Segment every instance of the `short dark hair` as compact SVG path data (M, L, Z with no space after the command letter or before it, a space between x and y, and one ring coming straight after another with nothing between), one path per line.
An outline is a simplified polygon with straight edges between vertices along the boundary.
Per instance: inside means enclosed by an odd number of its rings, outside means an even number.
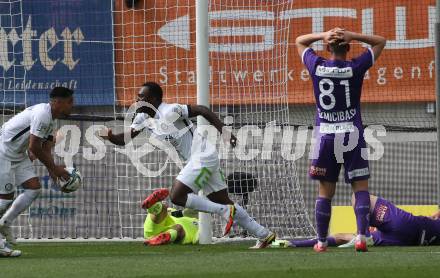
M147 82L142 85L144 87L148 87L150 93L154 93L153 94L158 100L162 101L163 95L163 91L161 87L158 83L154 82Z
M331 52L337 54L344 54L348 52L350 48L349 44L340 44L344 42L343 40L337 40L327 46L329 47L329 50Z
M50 93L50 97L51 99L56 98L68 98L72 96L74 92L70 89L65 87L54 87Z

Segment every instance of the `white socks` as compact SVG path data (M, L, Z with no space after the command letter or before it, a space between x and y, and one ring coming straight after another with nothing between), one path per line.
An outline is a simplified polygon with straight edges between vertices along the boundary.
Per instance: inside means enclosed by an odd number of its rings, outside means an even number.
M9 208L10 204L14 201L12 200L0 199L0 219L2 216L6 211Z
M41 189L35 190L26 189L23 193L22 193L13 201L11 206L9 207L0 220L0 224L5 224L9 225L13 222L12 221L16 219L20 213L22 213L25 209L29 208L33 201L37 198L41 191Z
M269 234L269 230L262 226L258 223L252 218L249 215L240 205L236 204L235 203L236 212L235 216L235 220L237 223L239 225L255 236L260 239L262 239L268 236Z
M188 208L198 211L217 214L224 218L226 217L224 216L229 214L229 208L228 206L215 203L205 198L192 193L187 195L187 201L185 207Z
M185 207L199 211L210 213L214 213L219 215L223 217L224 219L228 219L229 215L229 208L227 205L223 205L215 203L205 198L192 193L187 195L187 201ZM249 215L239 204L235 204L236 212L234 220L240 226L258 238L263 239L269 235L269 230L259 224L252 218Z

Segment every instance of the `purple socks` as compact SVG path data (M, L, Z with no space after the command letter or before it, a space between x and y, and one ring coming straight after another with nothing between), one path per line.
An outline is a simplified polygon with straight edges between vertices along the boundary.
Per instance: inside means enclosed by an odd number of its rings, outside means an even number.
M326 198L320 197L316 200L315 209L315 215L317 228L318 240L324 243L327 239L328 232L330 219L331 215L331 200Z
M370 196L368 191L357 191L359 192L355 192L355 202L354 211L356 216L357 228L357 233L360 235L366 235L369 227L370 202Z
M298 240L293 239L288 242L296 247L313 247L318 241L318 239L314 239ZM328 246L336 246L336 242L335 238L330 236L330 237L327 238Z

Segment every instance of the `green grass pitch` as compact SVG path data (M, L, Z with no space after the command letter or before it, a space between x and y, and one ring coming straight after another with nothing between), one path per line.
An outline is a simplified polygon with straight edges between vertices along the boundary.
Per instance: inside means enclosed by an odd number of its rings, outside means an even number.
M371 248L369 253L356 253L351 249L332 248L326 253L316 254L309 248L248 250L250 243L230 244L220 244L208 246L188 246L174 245L155 247L145 247L141 243L129 242L118 243L23 243L19 246L23 253L21 258L0 258L0 278L19 277L64 277L185 277L264 277L268 278L281 277L318 277L323 278L340 277L439 277L440 247L392 247Z

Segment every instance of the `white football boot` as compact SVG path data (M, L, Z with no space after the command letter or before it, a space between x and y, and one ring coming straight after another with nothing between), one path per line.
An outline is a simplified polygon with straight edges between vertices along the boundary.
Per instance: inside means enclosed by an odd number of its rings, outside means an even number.
M276 234L273 232L269 232L269 233L264 239L260 239L256 242L255 246L250 247L249 249L262 249L268 247L266 246L270 246L271 243L276 240Z
M19 250L14 250L9 247L5 242L4 240L0 239L0 257L16 257L21 256L22 252Z

